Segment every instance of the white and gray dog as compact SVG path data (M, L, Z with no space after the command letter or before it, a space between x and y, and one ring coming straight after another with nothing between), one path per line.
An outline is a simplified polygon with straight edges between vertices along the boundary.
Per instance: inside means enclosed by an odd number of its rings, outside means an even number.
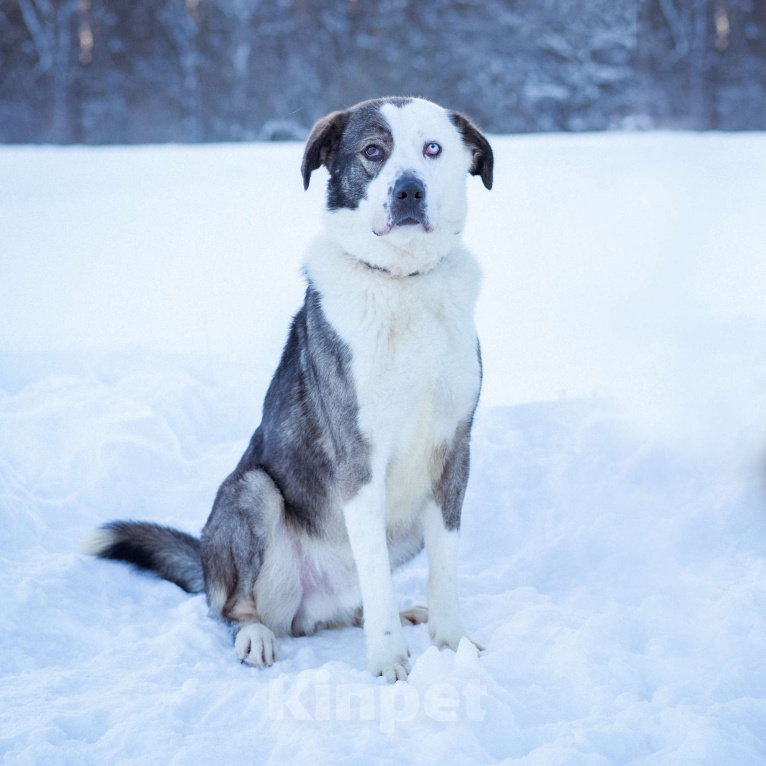
M493 152L487 140L467 118L421 99L389 98L364 102L321 119L310 133L302 164L304 187L321 164L329 170L324 231L310 245L304 265L307 285L304 304L293 320L284 351L265 398L262 419L237 467L222 483L200 539L151 523L111 522L96 532L86 546L87 553L130 563L172 581L191 593L204 591L212 614L236 625L235 654L247 664L264 667L276 661L276 635L304 635L326 627L364 624L368 670L393 682L408 677L409 655L402 624L426 621L434 644L455 649L466 634L460 616L457 581L458 534L469 469L470 434L483 374L473 313L481 276L476 262L460 241L466 215L466 176L478 175L489 190L493 179ZM425 544L428 560L427 608L398 612L390 571L413 557Z

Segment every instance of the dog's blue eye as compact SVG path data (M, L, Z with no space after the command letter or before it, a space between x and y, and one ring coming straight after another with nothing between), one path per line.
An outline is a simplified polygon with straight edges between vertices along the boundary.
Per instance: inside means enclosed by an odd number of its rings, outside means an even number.
M365 157L370 160L377 161L381 160L383 156L383 150L379 146L375 145L370 145L365 148L364 153Z
M424 154L429 157L435 158L435 157L439 156L442 150L441 146L435 142L431 142L425 146L424 150Z

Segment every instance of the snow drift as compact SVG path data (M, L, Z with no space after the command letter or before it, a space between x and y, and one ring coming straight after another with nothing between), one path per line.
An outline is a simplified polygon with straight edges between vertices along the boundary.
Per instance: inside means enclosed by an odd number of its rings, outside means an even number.
M97 763L312 762L579 763L761 764L766 758L766 249L766 135L622 135L495 138L498 164L495 191L472 184L468 238L486 274L477 318L485 358L485 389L475 429L472 475L465 504L460 570L465 623L487 650L480 658L466 641L456 653L429 648L425 626L406 629L415 665L408 683L389 688L365 672L362 630L348 629L281 641L279 662L262 672L235 663L228 628L207 618L204 599L114 564L85 559L76 552L81 539L100 522L122 517L155 520L197 534L219 483L237 461L258 421L261 400L301 294L300 253L320 222L321 182L301 192L298 145L85 149L0 149L0 517L0 749L7 763ZM401 606L424 602L426 566L422 555L394 575Z

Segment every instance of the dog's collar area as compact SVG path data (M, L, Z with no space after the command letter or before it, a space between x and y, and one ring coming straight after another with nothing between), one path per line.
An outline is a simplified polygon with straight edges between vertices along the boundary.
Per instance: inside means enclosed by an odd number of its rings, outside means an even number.
M396 275L391 271L384 267L370 263L360 258L354 256L350 256L368 268L372 270L383 272L394 278L407 278L421 275L424 272L416 271L408 274Z

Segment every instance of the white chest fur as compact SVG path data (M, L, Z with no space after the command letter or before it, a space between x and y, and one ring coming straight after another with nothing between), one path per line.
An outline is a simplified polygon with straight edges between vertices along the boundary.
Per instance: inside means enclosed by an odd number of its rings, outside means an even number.
M422 275L398 278L370 268L342 252L338 246L325 238L318 238L310 249L306 261L306 272L321 294L322 306L328 320L352 352L352 373L358 399L360 428L372 447L373 475L386 475L387 523L390 529L407 525L430 490L435 467L434 460L452 440L456 428L473 410L481 381L473 314L481 274L472 255L460 246L446 256L436 268Z

